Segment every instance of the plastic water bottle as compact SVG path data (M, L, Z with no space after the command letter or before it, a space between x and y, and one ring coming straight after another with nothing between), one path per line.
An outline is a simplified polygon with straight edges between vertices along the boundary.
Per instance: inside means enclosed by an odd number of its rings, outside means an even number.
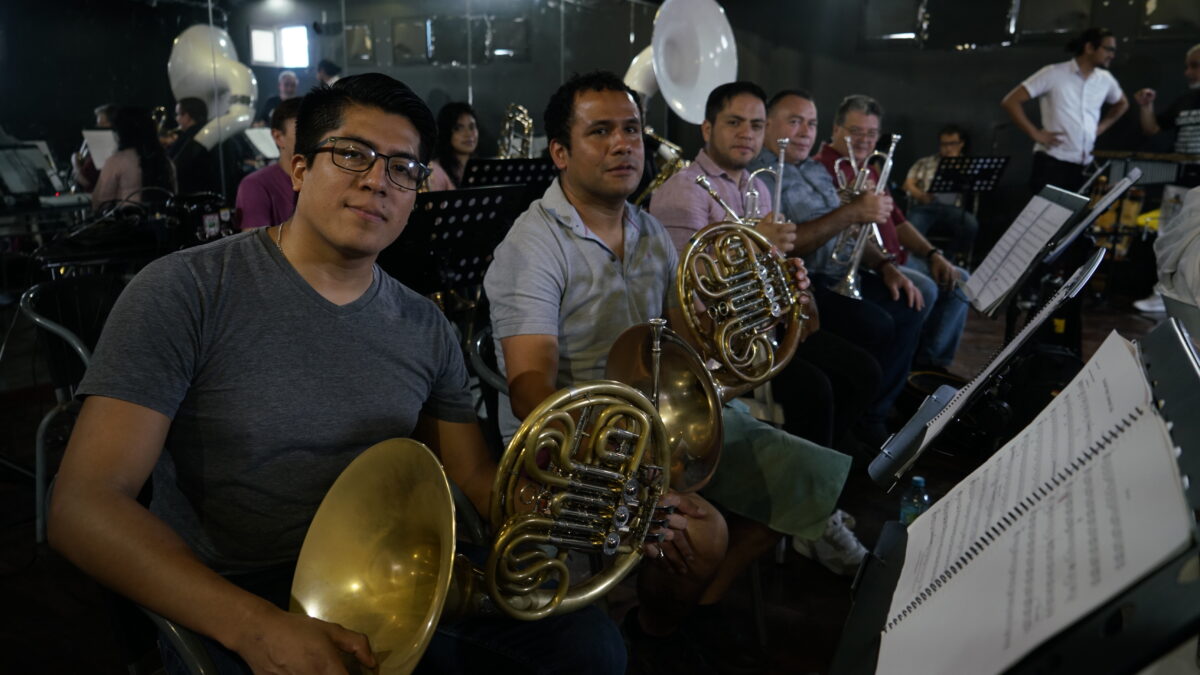
M906 526L912 523L918 516L930 507L930 499L925 487L925 479L920 476L912 476L910 485L901 497L900 516L900 522Z

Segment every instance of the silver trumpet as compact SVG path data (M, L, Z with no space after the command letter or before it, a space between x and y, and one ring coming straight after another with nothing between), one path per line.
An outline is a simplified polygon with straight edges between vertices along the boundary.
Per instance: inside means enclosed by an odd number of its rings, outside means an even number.
M877 222L851 225L841 232L835 242L832 258L836 263L846 265L846 271L832 290L853 299L861 299L859 267L869 239L874 239L880 249L886 253ZM888 152L875 151L865 159L861 167L855 162L852 151L845 157L837 159L834 166L834 171L839 187L839 194L843 204L849 203L866 192L870 176L869 165L876 157L884 158L879 177L874 189L874 195L883 194L893 163L894 151L901 138L901 134L893 134ZM843 163L848 163L855 178L848 180L842 170ZM848 151L852 140L847 136L846 140Z

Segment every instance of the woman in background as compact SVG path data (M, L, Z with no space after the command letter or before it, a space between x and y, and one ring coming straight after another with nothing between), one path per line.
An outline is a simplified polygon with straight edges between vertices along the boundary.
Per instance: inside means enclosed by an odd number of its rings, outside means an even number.
M457 189L462 181L466 164L478 146L478 131L474 109L467 103L463 102L452 102L443 106L438 114L437 121L438 138L433 160L430 165L432 172L428 181L428 191L439 191Z
M114 200L142 202L145 188L160 188L172 193L176 190L175 171L159 141L155 125L148 111L142 108L124 107L117 111L112 121L117 138L118 150L105 162L92 195L93 208Z

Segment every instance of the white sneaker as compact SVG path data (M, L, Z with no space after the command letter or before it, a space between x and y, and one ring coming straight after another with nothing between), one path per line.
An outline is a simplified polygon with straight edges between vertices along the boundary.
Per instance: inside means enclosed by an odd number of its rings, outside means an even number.
M1158 292L1154 292L1145 298L1133 302L1134 308L1141 312L1158 314L1165 313L1165 304L1161 296Z
M793 548L800 554L811 559L815 559L828 569L839 575L853 576L868 552L866 548L849 529L854 523L853 518L841 510L837 510L830 516L825 531L818 540L793 539Z

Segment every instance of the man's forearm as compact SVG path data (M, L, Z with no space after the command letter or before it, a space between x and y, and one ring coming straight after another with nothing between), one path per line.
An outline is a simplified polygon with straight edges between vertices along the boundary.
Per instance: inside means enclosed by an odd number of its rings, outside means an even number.
M259 617L274 608L269 602L237 587L203 564L177 534L133 499L117 491L96 485L58 485L52 502L49 532L50 544L89 575L138 604L205 635L234 650L255 630Z
M1141 128L1144 134L1149 135L1158 134L1161 130L1153 110L1153 105L1148 106L1140 106L1139 113L1139 120Z
M1010 119L1020 130L1025 132L1025 135L1037 141L1037 135L1038 127L1033 125L1021 104L1011 101L1006 98L1001 104Z
M796 243L793 252L800 257L809 255L818 249L831 239L839 234L846 228L854 224L854 209L849 205L844 205L827 214L813 220L798 224L796 230Z
M907 220L896 225L897 236L902 246L915 255L925 259L934 248L922 234L913 226Z

